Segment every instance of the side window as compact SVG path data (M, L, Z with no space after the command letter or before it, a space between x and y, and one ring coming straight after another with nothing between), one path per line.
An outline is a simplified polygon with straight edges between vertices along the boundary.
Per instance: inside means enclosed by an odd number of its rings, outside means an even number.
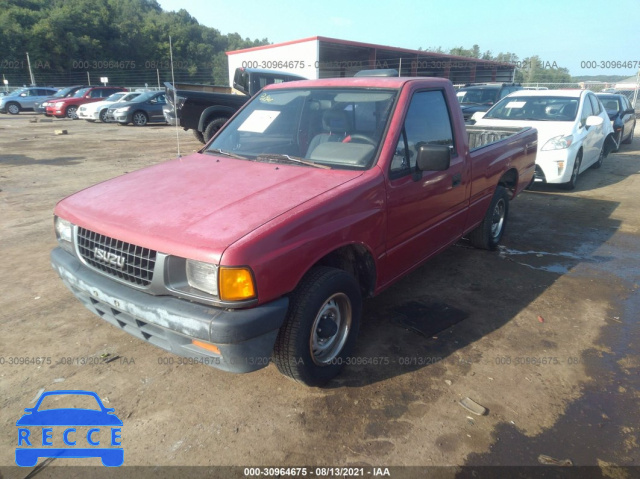
M599 100L593 94L589 94L588 96L591 103L592 108L594 116L595 115L599 115L602 111L602 109Z
M593 115L593 110L588 96L584 98L583 107L581 117L581 121L584 125L585 120L586 122L587 117Z
M391 165L392 176L397 177L414 171L416 167L417 150L423 144L436 144L454 146L453 135L449 113L443 92L439 90L420 92L413 95Z

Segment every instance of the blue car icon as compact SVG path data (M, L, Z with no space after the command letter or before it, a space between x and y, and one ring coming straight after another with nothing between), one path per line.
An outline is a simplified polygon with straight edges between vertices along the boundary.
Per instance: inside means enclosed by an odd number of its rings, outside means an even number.
M43 393L34 407L25 409L26 413L15 423L19 427L18 444L16 451L16 465L24 467L35 466L39 458L79 458L100 457L104 466L115 467L122 465L124 460L123 449L120 444L122 422L114 413L114 409L105 407L97 394L91 391L77 390L57 390ZM29 426L46 426L42 430L42 446L52 445L51 440L52 429L48 426L67 426L63 434L64 442L66 446L76 446L77 440L71 440L71 435L76 432L75 427L92 427L86 435L87 445L97 447L67 447L63 448L51 447L19 447L24 445L31 446L31 441L36 442L35 438L30 438ZM39 410L44 398L56 395L78 395L94 397L100 409L63 408ZM100 447L100 442L95 439L95 434L100 432L102 428L111 428L110 448Z

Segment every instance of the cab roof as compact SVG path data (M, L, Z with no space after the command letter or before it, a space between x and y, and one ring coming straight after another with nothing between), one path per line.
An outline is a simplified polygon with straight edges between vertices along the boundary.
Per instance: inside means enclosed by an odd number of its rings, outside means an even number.
M426 87L440 87L451 83L448 79L429 77L366 77L362 77L332 78L297 81L282 83L268 85L265 89L271 90L276 89L301 88L307 87L314 88L328 87L328 88L351 87L401 89L405 84L419 82L424 83Z

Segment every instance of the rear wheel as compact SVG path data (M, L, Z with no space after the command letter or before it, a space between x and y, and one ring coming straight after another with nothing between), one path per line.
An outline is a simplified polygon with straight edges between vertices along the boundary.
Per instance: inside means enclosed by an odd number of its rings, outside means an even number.
M509 207L509 195L506 189L502 186L498 186L495 192L489 207L481 224L469 234L469 239L472 245L477 248L489 250L495 250L500 242L505 230Z
M228 120L228 118L220 117L222 118L217 118L209 123L204 130L203 138L205 143L209 141L220 129Z
M12 102L10 103L8 103L6 108L7 108L8 113L15 115L19 114L20 110L20 106L18 103Z
M316 267L306 274L290 297L290 304L286 320L279 332L274 348L273 358L278 370L285 375L308 386L321 386L339 374L348 356L355 344L361 315L362 301L359 286L355 279L343 270L326 267Z
M202 132L199 131L194 129L193 132L194 137L200 142L203 143L205 143L204 137Z
M144 126L146 125L148 121L148 117L145 113L141 111L136 111L132 116L132 121L133 125L138 126Z
M562 184L562 187L567 190L574 190L576 187L580 167L581 163L581 154L579 153L576 157L574 161L572 172L570 179L568 182Z

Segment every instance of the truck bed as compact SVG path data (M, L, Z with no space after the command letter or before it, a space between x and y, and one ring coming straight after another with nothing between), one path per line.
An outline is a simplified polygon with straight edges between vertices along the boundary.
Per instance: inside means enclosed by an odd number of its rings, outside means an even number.
M467 125L466 129L468 137L470 151L473 151L504 139L514 135L531 129L531 127L520 128L518 127L480 127Z

